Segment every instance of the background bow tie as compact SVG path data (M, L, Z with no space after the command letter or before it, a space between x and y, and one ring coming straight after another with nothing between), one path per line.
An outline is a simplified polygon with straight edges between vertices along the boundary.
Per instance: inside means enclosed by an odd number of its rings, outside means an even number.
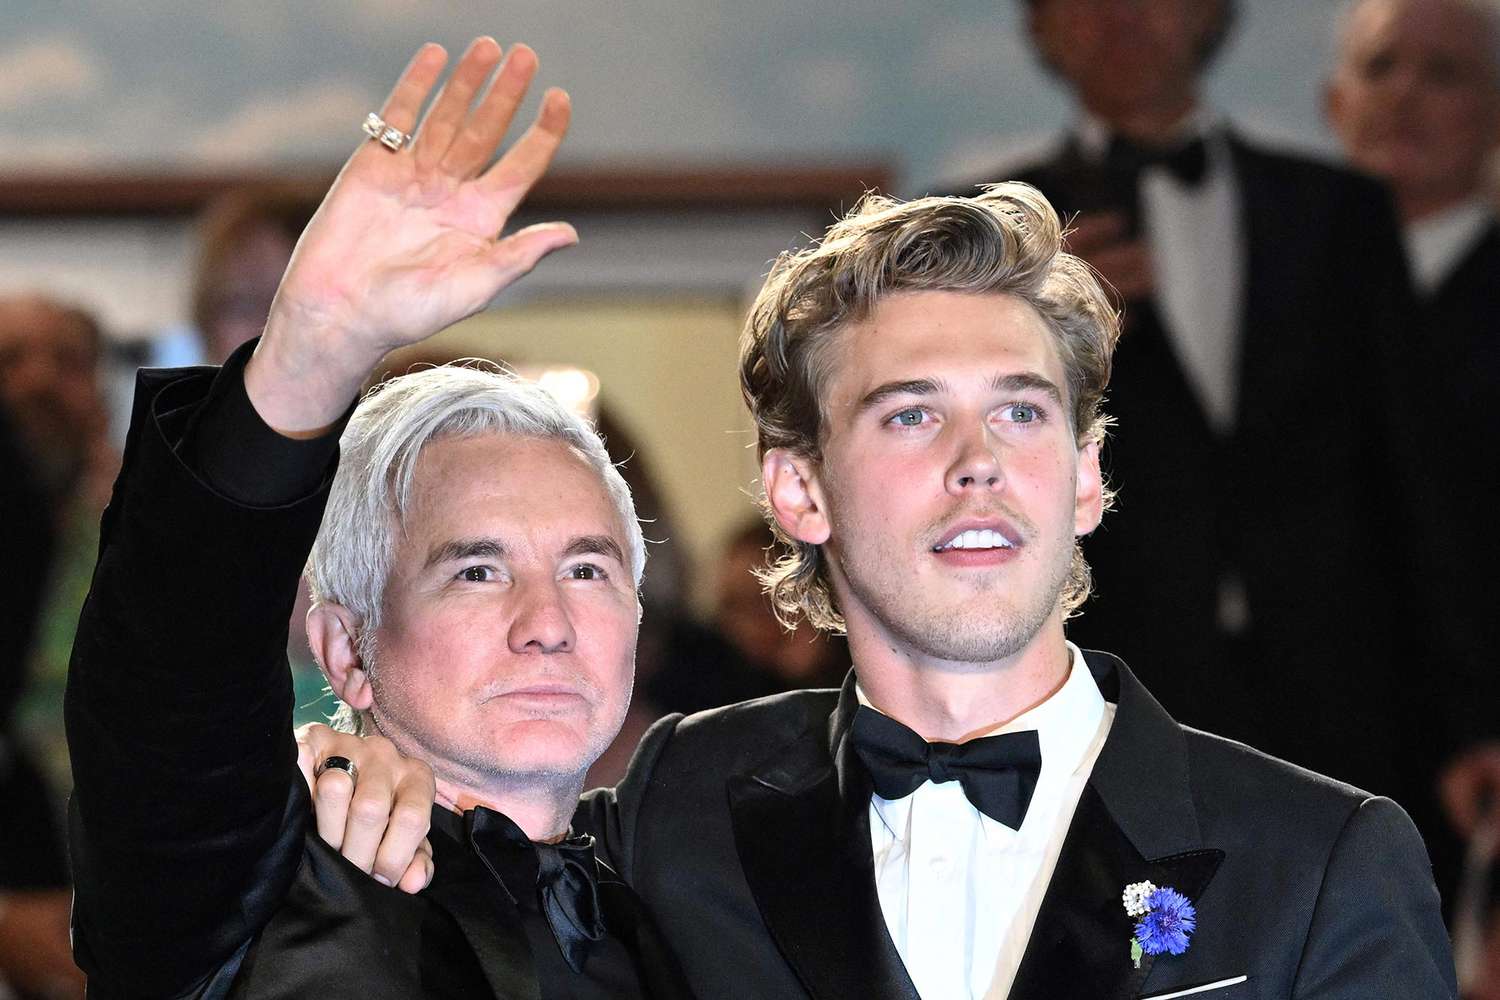
M1202 182L1207 173L1208 163L1206 144L1202 138L1196 138L1182 144L1167 146L1149 146L1134 143L1117 135L1111 138L1104 161L1109 169L1135 176L1142 170L1152 167L1163 167L1185 186L1195 187Z
M908 727L866 706L857 708L851 732L855 750L871 776L875 793L890 801L908 796L927 780L937 783L958 780L971 804L993 820L1019 830L1035 789L1041 765L1039 738L1035 730L1006 733L958 743L928 743Z

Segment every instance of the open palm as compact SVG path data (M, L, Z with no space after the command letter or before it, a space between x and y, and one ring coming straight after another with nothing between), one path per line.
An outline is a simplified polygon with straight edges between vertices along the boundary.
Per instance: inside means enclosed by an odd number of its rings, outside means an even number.
M501 49L491 38L473 42L419 126L416 120L447 59L441 47L429 44L417 52L380 112L389 126L416 133L415 140L397 153L376 142L365 142L347 162L300 241L281 285L274 314L283 323L318 332L327 351L369 365L390 349L416 342L477 311L549 252L577 241L571 226L553 222L501 236L506 221L550 163L567 129L571 107L564 91L548 90L535 121L496 163L490 162L537 70L537 59L530 49L518 45L501 61ZM487 91L480 92L497 63L501 63Z

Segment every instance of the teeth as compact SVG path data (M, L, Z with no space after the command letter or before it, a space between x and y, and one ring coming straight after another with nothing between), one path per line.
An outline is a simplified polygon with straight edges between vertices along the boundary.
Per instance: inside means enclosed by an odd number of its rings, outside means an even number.
M973 529L961 533L939 549L978 549L1009 548L1014 547L1014 543L998 532L988 529Z

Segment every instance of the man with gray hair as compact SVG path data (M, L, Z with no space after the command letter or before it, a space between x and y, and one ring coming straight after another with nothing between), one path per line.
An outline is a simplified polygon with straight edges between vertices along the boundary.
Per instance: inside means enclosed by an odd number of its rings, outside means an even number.
M629 492L593 429L542 390L505 373L444 366L391 380L346 414L366 374L387 351L476 311L548 253L575 241L571 226L550 223L498 238L507 216L546 168L569 122L567 95L548 91L533 126L494 166L488 164L538 66L529 48L474 41L412 139L420 110L447 57L437 45L420 49L393 92L369 141L350 160L301 241L258 344L236 351L223 368L143 373L124 468L104 524L97 574L79 629L68 689L68 726L77 778L71 830L76 882L75 951L95 997L266 997L291 995L593 998L685 996L675 965L635 897L568 828L586 771L619 731L630 697L645 550ZM315 602L307 620L309 642L353 728L383 734L395 748L430 765L435 784L410 771L390 822L401 835L381 842L386 806L347 759L327 763L354 781L348 820L310 805L292 739L284 628L305 559ZM438 874L393 859L428 829Z
M1438 783L1454 827L1465 836L1473 833L1485 801L1500 802L1500 674L1494 668L1495 649L1500 648L1500 615L1476 596L1490 588L1500 549L1493 531L1479 529L1493 518L1492 476L1473 472L1474 456L1487 455L1500 435L1500 339L1494 320L1500 313L1500 230L1488 185L1500 134L1500 7L1492 0L1361 0L1348 6L1339 25L1337 62L1325 94L1328 118L1352 163L1388 183L1401 216L1403 242L1419 301L1417 321L1407 333L1403 354L1419 353L1423 362L1403 368L1412 383L1401 390L1443 413L1440 434L1426 421L1400 420L1405 454L1399 469L1406 484L1421 586L1412 588L1412 602L1422 611L1425 698L1411 709L1424 736L1410 763L1416 792L1408 804L1427 838L1442 889L1455 885L1460 853L1437 810Z

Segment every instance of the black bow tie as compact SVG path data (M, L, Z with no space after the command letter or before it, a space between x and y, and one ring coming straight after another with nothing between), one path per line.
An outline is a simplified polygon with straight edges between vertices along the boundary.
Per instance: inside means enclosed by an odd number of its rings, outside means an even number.
M890 801L911 795L925 780L940 783L957 779L972 805L992 819L1018 831L1034 793L1041 766L1040 742L1036 730L1005 733L958 743L929 743L900 723L866 706L857 708L851 732L856 752L871 776L875 793Z
M582 971L592 945L603 939L606 933L598 892L598 869L594 851L594 839L587 835L572 837L557 844L533 843L506 815L478 806L467 814L470 838L487 862L489 850L510 849L534 850L537 863L536 883L541 911L548 923L565 961L576 972Z
M1202 138L1195 138L1185 143L1173 146L1149 146L1137 144L1116 135L1111 138L1104 161L1109 169L1134 176L1147 168L1158 167L1165 169L1184 186L1195 187L1201 183L1207 174L1208 160L1206 144Z
M538 883L543 910L566 961L575 972L581 972L591 945L603 939L605 932L598 892L598 875L593 838L587 834L556 844L536 844L539 863Z

